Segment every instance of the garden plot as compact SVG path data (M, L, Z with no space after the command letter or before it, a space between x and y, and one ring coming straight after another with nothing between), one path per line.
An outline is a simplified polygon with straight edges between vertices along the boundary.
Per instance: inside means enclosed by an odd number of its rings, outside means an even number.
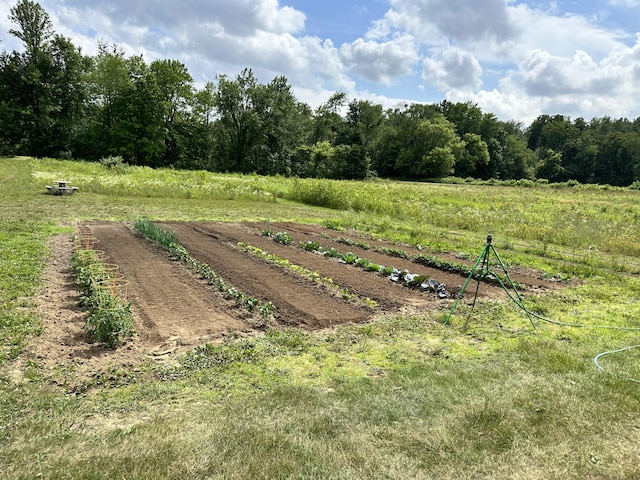
M209 266L230 286L263 302L271 302L274 307L273 316L268 319L249 313L203 280L157 245L145 239L122 222L87 222L80 226L99 240L99 246L129 282L127 296L134 317L136 334L125 345L113 350L98 346L83 330L85 315L77 305L78 298L69 264L73 243L68 237L57 237L52 244L53 258L45 273L46 288L39 299L45 332L31 344L31 352L40 362L53 367L68 363L78 370L96 372L108 367L136 364L147 356L164 358L168 354L183 352L201 343L220 341L229 335L252 335L269 326L274 328L289 326L311 330L367 321L378 315L396 313L408 314L438 308L445 309L451 307L452 299L441 300L435 293L404 286L381 275L302 249L298 242L317 241L323 247L351 251L382 265L389 265L433 278L453 289L463 284L466 277L419 265L411 261L353 245L346 245L335 239L346 234L313 226L290 224L271 224L270 230L288 232L294 240L289 244L280 244L264 234L264 224L252 223L237 224L213 222L159 222L160 227L173 232L192 257ZM239 242L259 248L332 281L332 288L253 255L239 246ZM507 296L498 286L481 284L478 298L502 299ZM539 285L544 281L531 274L526 276L528 285ZM394 247L378 241L377 246Z

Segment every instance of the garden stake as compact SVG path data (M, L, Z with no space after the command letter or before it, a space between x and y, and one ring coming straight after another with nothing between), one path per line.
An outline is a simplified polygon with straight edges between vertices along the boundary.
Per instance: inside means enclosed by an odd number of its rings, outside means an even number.
M460 299L463 295L472 278L480 266L477 278L477 284L472 306L474 309L480 284L483 278L491 274L494 276L510 298L521 308L525 311L534 329L535 325L528 310L524 307L522 299L514 283L511 279L505 266L501 260L495 248L492 243L492 236L488 234L485 246L480 254L464 284L457 296L453 306L444 324L448 324L451 316L455 310ZM498 276L493 273L490 268L489 256L492 251L494 253L498 263L505 275L508 281L510 286L516 294L517 299L512 296L508 289Z

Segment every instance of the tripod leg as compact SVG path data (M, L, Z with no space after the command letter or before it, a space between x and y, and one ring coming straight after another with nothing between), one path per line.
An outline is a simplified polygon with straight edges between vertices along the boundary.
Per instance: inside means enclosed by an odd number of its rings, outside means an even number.
M487 243L475 263L461 290L460 291L457 296L453 306L448 315L444 323L448 324L451 316L455 310L459 301L462 297L476 270L481 261L486 261L490 245L490 243ZM475 297L474 299L474 305L475 303Z
M528 310L524 307L522 298L519 292L514 283L509 275L507 270L505 266L499 256L494 246L490 246L495 255L501 268L505 275L511 287L515 293L517 297L517 301L512 298L515 302L520 307L524 310L528 317L533 327L535 328L535 325L531 316ZM511 296L506 287L500 279L496 276L502 287L507 293L511 298Z
M482 259L480 269L480 274L477 278L477 283L474 297L472 305L472 308L474 308L476 303L480 285L482 280L486 275L489 271L489 258L490 248L486 248L485 253ZM487 247L491 247L488 244Z

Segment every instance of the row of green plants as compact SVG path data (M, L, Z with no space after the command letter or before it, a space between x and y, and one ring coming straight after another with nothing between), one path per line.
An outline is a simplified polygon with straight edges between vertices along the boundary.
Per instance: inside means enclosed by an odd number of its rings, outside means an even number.
M337 290L343 298L355 300L363 303L371 307L376 307L377 303L373 300L369 298L362 298L352 292L347 288L335 284L332 278L327 277L323 277L317 272L295 264L274 254L269 253L257 247L242 242L238 242L238 247L251 254L270 263L277 265L290 271L296 274L307 278L328 288Z
M275 310L275 306L270 302L261 302L255 297L248 295L234 287L227 285L223 278L210 268L208 264L199 261L191 256L187 250L177 242L177 238L174 233L166 230L145 218L137 220L134 225L135 229L146 238L158 244L166 250L175 258L187 266L199 275L211 285L218 289L226 299L232 299L240 307L246 309L250 314L259 313L262 318L266 319L272 316Z
M372 247L371 245L361 241L356 241L343 237L338 237L335 241L349 245L354 245L366 250L370 250L390 256L410 260L415 263L432 268L468 277L473 272L473 267L434 256L421 253L411 255L403 250L395 247ZM492 272L494 276L498 277L501 281L490 276L486 276L482 279L490 283L505 284L508 279L504 278L499 274ZM473 274L473 278L478 279L482 274L476 270ZM364 262L360 258L359 262Z
M443 298L451 296L444 285L425 275L414 274L405 269L400 270L392 266L387 266L379 264L350 252L343 253L333 247L323 248L319 242L314 240L297 242L297 247L326 257L337 258L343 263L361 268L369 272L377 273L394 281L409 287L417 287L437 293ZM343 237L338 237L337 242L349 245L354 245L367 250L372 250L393 257L411 260L418 264L468 277L472 272L472 268L466 265L453 262L433 256L422 254L411 255L400 249L389 247L377 247L373 248L367 243L353 240ZM278 243L290 244L294 243L293 238L289 233L283 232L267 233L263 231L263 235L268 236ZM485 276L483 280L491 283L506 284L507 279L502 279L502 282L489 276ZM478 271L473 272L473 278L479 279L482 274Z
M103 254L91 248L77 248L72 254L72 268L76 277L76 283L80 296L80 304L90 312L85 324L85 330L99 342L107 347L114 348L125 343L135 332L133 318L131 311L131 304L125 301L127 283L118 272L117 266L105 263Z
M416 287L436 293L442 298L453 296L447 290L445 285L425 275L412 274L407 270L400 270L394 267L381 265L359 256L351 252L342 253L334 247L324 249L317 240L299 241L297 246L306 251L316 253L325 257L337 258L340 262L362 268L366 271L380 274L392 281L403 284L409 287ZM263 235L268 236L278 243L293 244L293 238L291 234L284 232L272 232L264 231ZM389 248L388 255L404 258L409 258L409 254L400 255L399 250ZM270 260L271 255L256 249L259 255ZM287 267L289 262L276 258L275 262L282 262ZM312 272L310 276L317 275L317 272ZM375 251L385 251L381 248ZM249 247L252 251L256 247ZM370 245L365 247L370 250Z

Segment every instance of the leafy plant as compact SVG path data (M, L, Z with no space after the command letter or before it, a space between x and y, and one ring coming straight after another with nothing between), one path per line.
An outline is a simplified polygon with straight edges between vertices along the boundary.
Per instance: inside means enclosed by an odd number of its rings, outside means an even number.
M310 240L303 242L299 242L299 246L303 249L309 251L318 251L320 250L320 246L319 242Z
M317 272L292 263L289 260L281 258L274 254L269 253L257 247L249 245L239 241L238 246L244 250L258 257L288 270L301 276L306 277L315 282L323 285L329 288L339 290L344 298L354 298L372 307L376 307L376 302L368 298L362 299L345 288L335 285L332 279L328 277L323 277ZM345 296L346 291L349 297Z
M158 226L146 218L140 218L134 223L134 227L136 230L147 238L157 243L166 249L169 249L172 245L177 243L177 238L174 232L171 232Z
M330 249L323 249L322 251L322 255L326 257L334 258L338 258L341 257L341 254L336 248L332 247L328 248Z
M292 243L293 239L292 235L288 233L279 231L272 235L272 239L276 242L282 244L288 245Z
M126 339L134 334L134 328L132 316L129 303L124 303L117 297L106 292L101 292L96 290L93 294L96 299L85 325L85 329L101 343L112 348L125 343Z
M123 173L125 172L128 166L124 161L123 156L107 156L109 157L104 157L99 160L99 163L105 167L105 168Z
M359 257L355 254L351 252L346 252L348 253L343 254L341 260L341 262L348 264L355 264L359 259Z
M113 286L122 279L117 279L115 266L107 266L102 261L100 252L89 249L76 249L73 253L71 258L72 268L76 276L76 283L81 296L80 302L83 307L88 308L90 312L85 324L85 328L98 342L112 348L125 343L126 339L135 333L133 319L130 309L130 305L117 296L117 291ZM112 288L105 288L105 282L111 284Z
M400 249L388 247L379 247L375 248L376 253L377 252L383 253L390 256L400 258L407 259L411 256L410 255Z

